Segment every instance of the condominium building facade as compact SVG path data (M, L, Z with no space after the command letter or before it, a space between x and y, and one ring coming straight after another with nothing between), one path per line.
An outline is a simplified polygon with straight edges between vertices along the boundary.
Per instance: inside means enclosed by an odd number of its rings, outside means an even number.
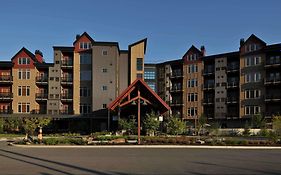
M82 35L77 35L75 40L72 46L54 46L54 63L44 63L43 55L38 49L34 54L25 48L23 48L9 61L0 61L0 112L2 116L11 114L15 115L30 114L54 116L69 115L77 116L86 115L96 118L103 118L107 112L107 105L111 102L138 77L140 78L144 77L144 64L146 45L146 39L141 40L128 46L128 50L120 50L118 42L102 42L93 40L85 31Z

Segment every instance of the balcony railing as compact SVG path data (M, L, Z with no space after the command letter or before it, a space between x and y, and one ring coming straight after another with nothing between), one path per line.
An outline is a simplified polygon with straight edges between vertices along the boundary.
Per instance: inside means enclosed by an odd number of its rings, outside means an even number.
M74 114L74 111L73 110L63 109L64 110L60 110L60 114L65 115L70 115Z
M270 59L266 61L266 63L265 67L269 67L277 65L280 65L281 64L280 59L276 59L270 60Z
M36 79L36 83L48 83L48 76L37 76Z
M73 65L73 61L67 60L62 60L61 63L61 67L72 67Z
M237 95L233 94L233 96L229 97L227 97L227 103L238 103L239 99L238 99Z
M203 87L203 89L213 89L215 84L213 83L205 83Z
M13 79L14 78L10 75L0 75L0 83L12 83Z
M61 95L61 99L64 100L72 100L73 99L73 95L69 93L62 93Z
M0 100L11 100L13 97L13 93L9 92L0 92Z
M276 84L281 82L281 78L279 77L267 77L265 80L265 84Z
M237 64L238 65L235 64L233 65L228 65L227 68L227 72L238 71L239 69L239 65Z
M239 86L239 82L237 81L228 81L227 84L227 88L231 88L238 87Z
M172 72L171 77L172 78L176 78L183 77L183 73L181 72Z
M205 98L203 100L203 104L205 105L210 104L214 104L214 98L210 97Z
M215 73L215 69L213 68L211 69L204 69L203 71L203 75L210 75Z
M182 106L183 105L183 101L181 100L172 100L171 105L172 106Z
M180 87L175 87L171 89L171 92L179 92L184 90Z
M64 83L72 83L73 82L73 78L71 77L67 77L69 76L65 77L61 77L61 82Z
M48 94L46 93L36 93L36 99L39 100L37 99L43 100L43 99L47 100L48 96Z
M281 99L281 95L273 94L267 94L265 100L266 101L280 101Z
M47 114L47 110L45 109L35 109L31 111L31 114Z
M0 109L0 114L12 114L13 112L13 110L9 109Z

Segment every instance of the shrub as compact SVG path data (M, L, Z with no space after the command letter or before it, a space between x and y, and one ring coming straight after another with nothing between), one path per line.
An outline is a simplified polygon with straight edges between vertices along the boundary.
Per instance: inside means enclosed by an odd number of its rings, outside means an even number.
M186 124L185 122L180 120L180 119L176 117L172 117L168 122L167 126L167 130L169 134L176 135L183 134L186 130Z
M43 139L43 143L47 145L51 145L66 144L80 145L84 145L88 142L85 141L81 138L45 138L47 139Z

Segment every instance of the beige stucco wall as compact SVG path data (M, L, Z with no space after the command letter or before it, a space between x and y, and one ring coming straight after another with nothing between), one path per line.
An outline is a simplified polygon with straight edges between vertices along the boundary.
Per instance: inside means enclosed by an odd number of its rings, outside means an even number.
M130 80L131 84L137 77L137 74L140 73L143 75L144 75L144 69L141 71L137 71L137 58L143 58L143 69L144 67L144 56L145 46L145 42L142 42L138 44L132 46L130 50L131 52L131 67L130 65L131 69L131 82Z
M103 104L107 104L107 105L117 97L118 93L118 71L117 73L118 67L118 62L117 62L119 55L118 48L115 46L93 46L92 51L93 58L92 65L92 107L93 111L94 111L102 109ZM103 91L101 86L107 86L107 90ZM102 51L107 51L107 55L102 55ZM107 72L102 72L103 68L107 69Z
M128 53L120 53L118 61L119 61L119 90L118 94L121 94L128 86L128 77L129 79L128 70Z
M73 63L73 106L74 114L80 114L80 58L79 53L74 52Z

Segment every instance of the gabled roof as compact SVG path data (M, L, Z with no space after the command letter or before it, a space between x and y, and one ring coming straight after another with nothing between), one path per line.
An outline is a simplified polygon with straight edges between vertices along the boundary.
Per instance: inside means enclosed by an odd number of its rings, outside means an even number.
M170 107L154 92L142 79L138 78L123 91L113 102L108 105L108 109L111 110L115 110L124 98L126 98L126 95L131 92L138 87L139 87L142 98L144 96L147 98L149 98L148 101L154 101L152 102L154 105L158 104L158 108L161 113L165 113L166 111L170 110Z
M253 39L256 40L257 40L263 44L266 45L266 43L255 35L254 34L250 34L252 35L245 41L243 45L248 42L248 41Z
M200 53L201 53L201 51L193 45L192 45L183 56L184 58L191 50L192 52L192 50L197 52Z
M129 45L129 49L134 46L143 42L144 42L144 55L146 53L147 39L146 37L145 39L143 39L134 43L133 43Z
M30 56L30 57L34 62L38 62L38 61L33 53L32 53L27 49L24 47L16 53L12 58L11 60L15 59L15 58L19 53L23 51L24 52L29 56Z
M73 43L74 46L75 44L82 36L86 36L92 43L95 42L90 36L87 32L85 32L77 38L76 39Z
M219 54L214 55L206 56L202 58L203 60L208 59L220 58L227 57L232 57L236 56L239 57L239 53L241 52L238 51L233 51L235 52L230 52Z

